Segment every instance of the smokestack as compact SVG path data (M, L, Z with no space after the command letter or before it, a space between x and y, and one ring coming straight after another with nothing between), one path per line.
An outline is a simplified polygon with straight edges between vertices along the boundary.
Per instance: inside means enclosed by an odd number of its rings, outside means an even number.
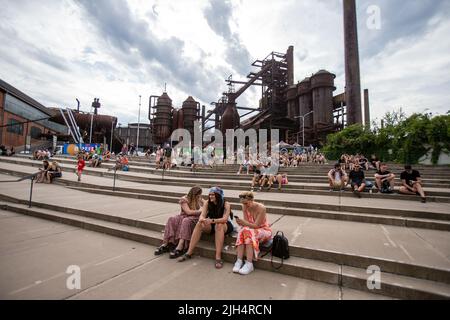
M294 85L294 48L293 46L289 46L287 53L287 60L288 78L288 86Z
M361 95L360 73L358 41L356 7L355 0L343 0L344 18L344 31L345 53L346 88L347 121L348 125L357 124L362 124Z
M204 105L202 105L202 130L203 130L205 126L206 110L206 106Z
M369 129L370 129L370 114L369 95L369 91L370 90L366 89L364 91L364 115L365 127Z

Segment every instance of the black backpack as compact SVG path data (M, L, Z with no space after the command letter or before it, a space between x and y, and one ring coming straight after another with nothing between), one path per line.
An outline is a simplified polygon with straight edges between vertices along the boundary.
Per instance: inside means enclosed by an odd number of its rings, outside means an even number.
M383 180L382 186L380 192L383 193L392 193L390 189L390 185L389 181L385 180L384 182Z
M281 268L283 265L284 259L288 259L290 257L289 252L289 242L287 238L285 237L283 232L279 231L278 231L272 240L272 244L269 250L262 257L266 256L269 253L271 253L271 264L273 268L277 270ZM278 267L274 267L273 260L273 256L280 258L281 258L281 265Z

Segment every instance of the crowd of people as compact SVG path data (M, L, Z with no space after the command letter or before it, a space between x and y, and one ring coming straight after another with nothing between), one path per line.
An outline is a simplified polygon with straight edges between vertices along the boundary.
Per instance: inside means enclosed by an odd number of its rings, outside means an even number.
M230 159L225 158L222 151L217 152L213 145L205 145L201 148L195 146L191 152L184 152L177 149L173 149L167 144L164 146L157 146L155 151L148 149L145 155L147 159L154 157L156 165L156 170L162 169L166 170L170 170L176 167L190 167L192 171L200 167L204 167L213 168L219 164L230 164ZM293 149L289 150L283 149L279 156L279 166L285 168L297 167L304 163L313 163L323 165L327 162L324 154L313 148L308 149ZM248 176L252 170L260 161L258 154L257 159L251 159L248 145L246 148L241 148L233 153L232 163L235 163L236 159L243 159L237 174L241 174L244 169ZM270 150L270 143L266 149ZM127 150L123 149L122 153ZM272 162L268 156L269 161Z
M253 159L247 154L244 161L240 166L237 174L253 174L250 191L241 193L239 197L242 208L242 218L233 214L230 203L226 198L223 190L219 186L210 189L206 200L202 195L202 188L198 186L191 188L187 194L179 199L180 213L169 218L165 226L163 241L153 254L158 255L168 253L170 258L182 262L192 259L195 249L204 233L214 237L215 249L214 267L220 270L225 265L222 256L225 237L234 233L236 234L235 246L237 255L232 272L247 275L254 271L254 263L260 256L260 246L267 243L273 238L272 228L268 220L265 206L255 201L254 191L270 190L274 188L280 190L289 183L287 173L279 173L279 167L284 168L296 167L303 163L314 163L321 165L327 163L324 155L316 150L309 150L303 153L287 152L280 154L279 166L273 166L271 157ZM361 154L352 155L343 154L328 174L328 183L331 191L344 191L348 186L359 199L364 192L394 193L396 186L397 176L375 154L368 158ZM77 155L76 174L81 182L83 171L87 164L95 168L100 166L102 162L115 158L115 166L109 170L129 170L128 154L133 154L133 149L125 145L117 156L107 151L100 154L94 150L88 152L82 151ZM401 194L410 195L419 195L423 203L427 201L419 171L413 169L411 165L405 165L404 170L400 175L401 184L397 191ZM52 154L47 150L37 150L32 157L44 161L36 178L38 183L52 183L54 179L62 177L62 167L55 161L48 161ZM170 170L173 166L173 150L167 145L163 147L158 147L155 153L156 169ZM216 155L212 149L211 159Z
M139 156L138 150L134 143L130 143L132 144L123 144L120 154L122 155L129 156L135 156L133 155ZM147 154L151 154L150 149L146 152L146 156Z
M49 149L38 149L40 150L35 150L33 153L33 159L36 160L42 161L44 160L48 160L53 156Z
M326 160L325 155L321 153L316 150L312 151L299 152L297 153L291 150L291 151L280 154L280 166L285 167L297 167L304 163L313 163L317 164L322 165L326 164Z
M389 170L388 165L380 161L376 155L371 155L370 161L362 155L349 155L343 154L335 165L328 173L328 182L330 187L330 191L343 191L349 185L356 196L361 198L361 193L367 190L370 192L376 191L387 194L394 193L396 180L397 176ZM413 170L411 165L404 165L404 171L400 174L401 185L398 191L400 194L413 195L419 195L423 204L427 201L419 171ZM372 182L366 175L371 169L375 171Z
M0 156L14 156L15 154L15 150L14 146L11 146L10 149L7 149L6 146L2 145L0 145Z

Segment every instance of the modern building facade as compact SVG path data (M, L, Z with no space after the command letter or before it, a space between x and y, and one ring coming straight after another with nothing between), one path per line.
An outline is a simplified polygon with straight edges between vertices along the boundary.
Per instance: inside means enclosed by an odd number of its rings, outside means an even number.
M10 148L12 145L18 151L29 149L39 145L44 145L52 141L52 135L67 134L67 127L49 120L53 114L44 106L35 100L11 85L0 79L0 144Z

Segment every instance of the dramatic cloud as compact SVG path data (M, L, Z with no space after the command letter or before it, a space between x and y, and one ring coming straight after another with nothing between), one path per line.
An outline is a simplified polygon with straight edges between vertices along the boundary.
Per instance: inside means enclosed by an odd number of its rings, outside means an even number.
M99 96L102 104L101 113L117 115L122 124L137 121L139 94L143 97L143 108L147 109L148 96L161 94L166 83L168 92L177 108L190 95L207 106L218 99L227 88L224 80L232 73L234 79L244 80L246 75L255 69L250 65L254 60L265 58L271 51L285 52L291 44L295 47L295 80L299 81L320 69L326 69L336 74L336 94L343 92L345 83L342 8L342 0L285 0L281 1L239 0L185 0L176 2L156 0L41 0L0 0L0 78L28 94L48 107L75 107L77 97L82 103L82 110L89 111L92 100ZM372 118L379 118L387 111L401 107L408 113L429 110L440 113L448 112L450 69L450 2L446 0L357 0L362 86L370 89L371 96ZM261 92L257 87L245 93L237 102L242 106L257 107ZM370 16L366 9L375 6L380 9L381 29L368 28L367 22ZM146 121L149 115L141 109L142 121Z
M247 49L241 40L238 33L233 33L230 28L230 24L232 19L232 3L228 0L210 0L209 5L205 10L205 17L211 29L223 38L227 46L226 53L226 61L241 75L248 75L249 65L253 62Z
M127 3L121 0L110 1L106 0L76 0L86 12L91 22L97 26L102 36L116 49L120 50L119 58L125 55L129 56L129 60L123 60L124 63L129 63L129 67L142 68L146 66L150 67L149 73L157 72L185 91L190 91L201 99L206 100L211 97L204 93L213 90L218 86L219 79L212 71L205 68L200 61L193 61L183 56L184 42L175 36L167 39L158 39L151 29L148 23L133 16ZM152 66L152 62L156 62L157 66Z

